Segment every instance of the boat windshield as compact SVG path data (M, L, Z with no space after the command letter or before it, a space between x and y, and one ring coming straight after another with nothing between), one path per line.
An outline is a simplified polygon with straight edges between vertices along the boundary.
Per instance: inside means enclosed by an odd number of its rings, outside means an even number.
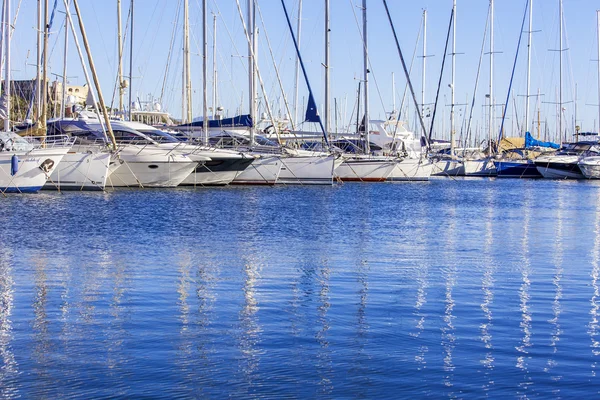
M157 129L140 129L139 132L149 137L157 142L162 143L176 143L180 142L179 140L168 133Z

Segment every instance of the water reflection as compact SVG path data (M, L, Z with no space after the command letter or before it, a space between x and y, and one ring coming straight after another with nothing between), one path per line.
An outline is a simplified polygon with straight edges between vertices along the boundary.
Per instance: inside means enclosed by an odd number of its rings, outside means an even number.
M52 365L50 358L51 343L51 339L49 331L49 322L47 310L48 298L49 291L48 278L46 273L47 263L47 259L45 253L38 253L33 261L35 265L35 295L32 306L34 313L34 317L32 329L33 331L34 344L32 352L33 359L36 364L34 371L37 376L35 380L35 386L38 387L37 393L44 393L45 384L53 378L50 372Z
M522 245L521 278L521 284L519 289L519 293L521 317L520 328L523 335L519 344L516 348L518 354L516 365L524 374L523 380L518 384L522 389L526 389L532 383L529 373L528 363L530 359L529 353L529 349L532 345L531 339L532 331L532 317L530 301L531 297L530 293L531 285L530 277L531 273L530 250L530 241L531 209L532 205L531 190L526 190L524 194L523 219L522 229L523 235L521 241Z
M333 388L331 375L332 376L333 371L331 351L329 347L329 341L328 332L330 328L330 321L328 316L328 312L330 307L330 292L329 283L331 270L326 259L321 264L319 275L319 294L318 317L319 330L317 331L316 338L319 345L317 357L318 361L317 366L320 378L319 385L319 395L331 395Z
M243 306L239 313L240 329L238 347L241 352L241 358L239 361L239 370L243 375L248 391L251 391L255 384L256 374L259 366L260 358L260 349L257 348L260 340L261 327L258 322L257 313L259 309L259 304L256 297L257 291L257 284L260 277L260 261L258 257L254 256L255 252L251 251L244 259L243 276L244 280L243 285L243 291L244 299Z
M445 373L443 379L443 384L447 387L453 386L455 368L453 358L453 354L456 339L454 321L455 317L453 313L455 305L455 301L453 297L453 290L456 284L457 269L455 257L451 256L448 259L448 264L443 272L443 277L445 281L445 303L443 319L445 326L442 327L442 345L444 354L443 361L443 369ZM450 205L447 218L448 224L445 247L449 255L456 255L457 217L456 201L458 188L454 184L450 190Z
M486 193L486 202L487 206L485 222L485 235L483 252L484 270L481 283L482 285L483 301L480 307L484 315L484 321L480 325L481 339L485 348L484 358L480 361L484 367L487 380L485 387L487 389L493 385L493 378L489 375L494 368L494 359L491 328L493 324L493 316L490 308L494 300L494 285L495 261L492 252L492 248L494 240L493 229L495 202L495 193L490 186Z
M591 366L591 374L595 377L597 373L598 363L598 356L600 356L600 325L599 321L600 311L600 286L599 282L600 272L600 202L596 202L594 233L594 244L591 255L592 260L592 269L591 273L593 293L592 297L590 301L591 306L590 315L591 320L588 326L588 334L590 334L592 359Z
M558 343L562 332L559 319L562 311L561 304L561 300L563 296L562 281L563 272L564 234L564 210L565 206L564 195L564 188L561 187L558 192L558 205L556 219L554 253L553 251L554 274L552 280L555 290L552 305L552 318L548 321L552 326L552 330L550 340L550 345L552 349L546 365L545 372L553 374L550 379L557 381L563 377L559 375L555 375L553 371L558 364L558 360L556 357ZM553 391L554 395L560 393L560 388L556 387Z
M0 357L1 361L0 376L0 397L6 399L19 397L16 382L19 371L11 345L13 338L13 327L11 319L14 302L14 291L13 270L11 262L12 256L9 249L4 249L0 254Z

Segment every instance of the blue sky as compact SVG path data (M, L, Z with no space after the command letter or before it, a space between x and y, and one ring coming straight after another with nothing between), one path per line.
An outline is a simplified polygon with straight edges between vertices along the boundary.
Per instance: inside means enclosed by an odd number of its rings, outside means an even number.
M181 114L181 22L176 19L181 0L135 0L133 95L143 100L159 97L164 80L172 32L176 26L175 41L162 106L178 118ZM565 126L572 127L575 113L575 84L577 84L578 123L584 131L591 131L598 123L597 103L596 51L596 11L600 6L597 0L564 0L565 44L563 82ZM362 78L361 17L360 0L331 0L331 58L332 96L338 103L339 127L350 124L358 82ZM212 71L212 15L217 14L217 58L219 103L230 115L248 108L246 44L235 0L209 0L209 64ZM434 101L452 0L411 1L389 0L388 2L407 62L411 63L416 43L418 47L411 76L419 98L421 89L421 43L416 40L421 28L423 9L428 9L428 59L426 94L427 102ZM400 107L405 87L405 80L382 2L378 0L368 0L371 76L370 105L372 118L383 118L393 107L392 72L395 77L395 107ZM555 135L557 116L556 95L558 88L558 53L548 49L558 49L558 0L534 0L534 37L532 71L532 92L539 90L544 95L540 110L542 129L547 125L551 136ZM276 113L283 113L283 101L266 38L269 39L288 99L293 103L295 53L279 0L259 0L258 4L263 18L259 18L259 62L268 97ZM471 103L488 10L488 0L457 0L457 52L462 54L457 56L456 103ZM110 102L115 84L117 63L116 0L92 1L80 0L82 13L99 73L105 98ZM504 104L526 0L496 0L494 24L496 57L494 85L494 104ZM324 70L322 64L324 57L323 21L324 1L304 0L303 10L301 48L318 105L323 105ZM34 77L36 0L22 0L13 41L13 75L16 80ZM201 27L201 0L190 0L194 115L202 114ZM483 106L489 83L489 57L484 55L473 124L474 135L487 131ZM63 31L64 14L58 11L50 40L50 66L53 73L62 74ZM442 84L436 130L444 137L449 130L450 68L448 63ZM524 123L524 97L517 96L510 100L506 129L508 134ZM526 90L526 37L524 37L516 73L513 94L524 95ZM84 78L74 45L71 40L67 75L72 83L84 84ZM285 0L295 25L298 0ZM457 131L465 120L466 105L457 107ZM123 0L124 26L128 15L129 1ZM306 100L306 86L301 82L299 98ZM413 127L416 122L411 110L405 117ZM212 74L209 70L209 100L211 96ZM246 0L239 1L245 15ZM12 0L13 13L20 1ZM532 115L536 107L535 97L532 101ZM499 129L499 120L494 121L494 130ZM58 10L65 9L60 0Z

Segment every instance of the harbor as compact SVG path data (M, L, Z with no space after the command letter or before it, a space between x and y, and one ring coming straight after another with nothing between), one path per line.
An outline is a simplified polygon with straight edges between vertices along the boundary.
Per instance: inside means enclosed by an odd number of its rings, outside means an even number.
M460 0L406 4L384 0L304 1L117 0L99 3L82 0L3 0L1 16L0 192L0 399L35 398L555 398L593 398L600 393L600 142L600 11L592 1Z

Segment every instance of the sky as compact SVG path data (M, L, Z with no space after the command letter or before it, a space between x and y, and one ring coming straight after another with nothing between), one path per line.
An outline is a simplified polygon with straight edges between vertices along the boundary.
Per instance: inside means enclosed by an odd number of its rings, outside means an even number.
M135 0L134 13L132 95L142 101L157 101L176 118L181 117L182 67L182 0ZM527 33L523 34L504 130L508 136L521 135L527 125L537 135L538 108L542 138L553 139L557 136L558 116L559 62L559 49L559 0L534 0L531 95L540 95L532 98L529 123L524 122L527 67ZM598 129L597 53L598 49L596 11L600 6L598 0L564 0L564 10L563 95L563 125L567 135L573 135L575 123L584 131ZM484 49L471 127L473 142L487 138L490 84L489 33L483 38L490 6L488 0L457 0L456 27L456 132L465 132L475 89L478 66ZM427 66L425 76L425 104L433 103L436 95L453 0L387 0L406 63L412 65L411 79L420 103L422 86L423 10L427 10ZM354 129L358 83L363 79L362 0L330 0L331 34L331 114L338 116L331 124L333 130ZM223 107L227 116L248 112L247 44L236 0L208 0L208 99L212 108L213 66L213 19L216 15L218 105ZM367 0L369 65L370 118L386 118L395 107L411 127L417 128L417 120L410 96L405 96L406 81L382 0ZM259 90L261 112L265 111L266 97L276 115L285 115L285 98L294 109L296 55L281 3L277 0L257 0L258 64L265 91ZM506 100L527 0L496 0L494 11L494 115L491 132L499 132L503 106ZM113 104L117 70L117 0L78 0L106 101ZM324 0L303 0L302 7L300 49L321 115L324 101ZM35 74L37 0L11 0L13 17L19 5L12 45L12 79L32 79ZM194 116L202 116L202 23L201 0L190 0L191 55ZM63 75L64 20L64 0L58 0L54 24L51 29L49 66L51 74ZM448 137L450 130L450 108L451 59L449 55L441 82L434 137ZM71 36L68 43L67 77L70 83L84 85L86 80ZM298 112L301 118L308 94L305 83L301 78L298 91ZM299 0L284 0L296 29ZM130 0L123 0L123 25L129 27ZM127 32L125 70L129 71L129 36ZM245 19L247 0L238 0ZM277 70L284 90L278 83ZM427 105L429 116L433 106Z

